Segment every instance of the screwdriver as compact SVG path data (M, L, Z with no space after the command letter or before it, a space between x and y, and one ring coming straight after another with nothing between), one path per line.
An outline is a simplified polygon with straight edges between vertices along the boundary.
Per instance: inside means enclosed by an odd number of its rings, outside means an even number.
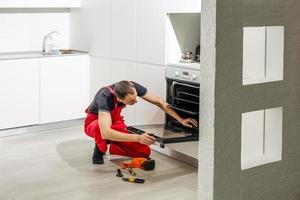
M122 180L126 182L139 183L143 183L146 181L143 179L137 178L131 177L133 178L122 178Z

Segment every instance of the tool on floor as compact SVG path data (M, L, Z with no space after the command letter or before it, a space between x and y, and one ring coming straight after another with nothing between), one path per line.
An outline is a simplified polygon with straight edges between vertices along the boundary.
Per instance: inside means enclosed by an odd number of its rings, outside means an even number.
M155 160L154 160L150 158L134 158L130 161L132 162L126 163L128 162L122 162L120 167L122 168L120 169L134 168L138 168L143 169L147 171L149 170L153 170L155 167Z
M121 169L117 169L117 173L116 176L119 177L123 177L123 175L121 171Z
M139 183L143 183L146 181L143 179L137 178L131 177L133 178L122 178L122 180L126 182Z
M129 162L122 162L120 166L120 169L117 170L117 172L116 176L119 177L123 177L122 171L120 170L128 170L129 174L129 177L127 178L125 177L121 179L124 181L134 183L144 183L146 179L136 178L136 173L135 169L152 170L155 168L155 161L150 158L134 158Z
M126 182L137 183L144 183L145 181L145 180L140 178L136 178L136 172L131 168L129 168L128 171L130 173L128 178L122 178L124 176L121 170L122 169L117 169L117 173L116 176L121 178L123 179L122 180Z

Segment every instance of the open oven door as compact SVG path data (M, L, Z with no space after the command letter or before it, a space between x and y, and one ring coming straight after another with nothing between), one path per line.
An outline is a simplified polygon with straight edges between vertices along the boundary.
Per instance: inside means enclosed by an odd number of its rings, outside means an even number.
M167 125L159 124L161 125L148 125L132 126L128 126L127 129L129 133L138 134L148 133L154 136L162 148L166 144L177 143L194 141L198 141L199 139L199 133L195 130L199 130L197 129L198 128L189 130L187 129L183 129L172 127L174 128L167 127Z
M142 126L131 126L127 127L127 129L130 133L139 134L148 133L152 135L156 138L156 141L162 144L175 143L180 142L197 141L199 138L199 134L190 132L184 131L180 129L176 129L170 130L168 127L168 129L163 125L146 125Z

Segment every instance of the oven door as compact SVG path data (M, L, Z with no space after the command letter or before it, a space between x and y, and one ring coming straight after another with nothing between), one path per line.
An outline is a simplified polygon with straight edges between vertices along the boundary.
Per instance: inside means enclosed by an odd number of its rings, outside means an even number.
M167 101L170 105L177 113L179 115L183 118L192 118L198 120L199 118L199 84L185 82L183 81L179 81L171 79L167 79L167 84L171 87L168 87L167 94ZM199 130L198 127L189 128L182 125L176 120L170 116L166 115L166 124L167 128L172 129L181 129L185 131L193 133L198 134Z
M178 143L182 142L197 141L199 140L199 134L197 133L193 133L189 131L183 129L175 128L170 129L163 124L159 124L155 125L146 125L132 126L128 126L127 129L129 133L137 134L141 134L146 133L151 134L155 137L157 142L161 144L160 145L162 148L164 144Z

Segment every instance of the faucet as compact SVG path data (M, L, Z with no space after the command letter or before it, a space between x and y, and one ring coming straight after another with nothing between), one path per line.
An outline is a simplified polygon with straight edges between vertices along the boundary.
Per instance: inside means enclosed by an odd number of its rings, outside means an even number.
M47 43L49 39L51 41L52 40L52 36L55 34L59 35L61 34L57 31L53 31L49 33L44 36L43 41L42 53L45 54L49 54L49 51L45 48L47 48ZM51 46L54 47L54 45Z

